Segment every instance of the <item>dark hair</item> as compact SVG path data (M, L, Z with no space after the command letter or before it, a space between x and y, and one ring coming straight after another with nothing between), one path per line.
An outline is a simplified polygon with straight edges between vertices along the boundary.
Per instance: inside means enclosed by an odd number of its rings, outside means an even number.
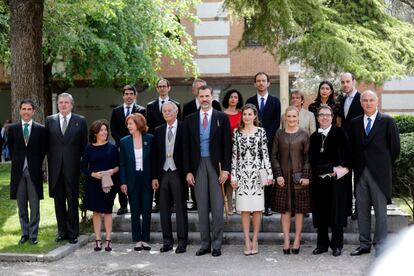
M159 82L164 81L166 82L168 87L170 87L170 83L167 79L163 78L161 78L157 81L156 85L158 88Z
M260 122L258 117L258 113L257 109L255 105L251 104L247 103L249 104L244 105L241 109L242 115L242 117L238 126L238 130L241 131L243 128L244 130L245 125L243 121L243 112L248 109L252 109L254 114L256 117L253 122L254 125L258 127L260 126Z
M334 114L333 110L330 106L325 104L321 104L319 108L317 110L317 116L319 116L320 110L321 110L325 109L330 110L332 116L333 118Z
M128 120L132 119L132 120L135 124L138 130L143 134L145 134L148 130L147 121L145 117L142 114L138 113L134 113L129 115L128 115L125 121L126 126L128 121Z
M204 83L205 86L207 84L205 80L201 79L194 79L193 84L192 82L192 87L195 87L197 83Z
M315 102L320 103L321 103L321 99L320 90L322 86L323 85L325 84L329 86L331 90L332 93L329 96L327 102L328 105L334 105L335 103L335 92L332 83L326 80L325 80L321 82L318 88L317 99L316 97Z
M238 90L234 89L231 89L227 91L223 98L222 105L224 108L228 108L229 106L229 102L230 96L234 93L236 93L238 96L238 101L236 107L236 109L241 109L243 105L243 99L241 94Z
M199 87L197 91L197 96L200 90L208 90L206 89L210 90L211 95L213 94L213 90L212 87L208 86L209 85L204 85L200 87Z
M97 120L92 123L89 129L89 142L92 143L96 143L97 139L96 138L96 134L99 133L100 130L102 126L106 126L108 134L106 140L107 141L109 137L109 131L110 133L109 125L108 121L104 119L99 119L101 120Z
M19 109L21 109L23 104L30 104L33 110L35 110L35 106L33 101L29 99L25 99L21 100L19 105Z
M122 90L122 94L124 95L126 90L134 91L133 92L135 96L137 94L137 92L136 88L132 85L125 85Z
M265 75L267 79L267 82L270 82L270 78L268 74L264 72L258 72L254 77L254 84L256 81L257 76L261 75Z

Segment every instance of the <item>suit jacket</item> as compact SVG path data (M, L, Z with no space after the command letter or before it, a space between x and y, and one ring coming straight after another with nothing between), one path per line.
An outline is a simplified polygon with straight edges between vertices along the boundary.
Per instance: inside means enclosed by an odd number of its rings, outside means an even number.
M125 136L129 135L129 132L126 126L125 119L126 119L124 111L124 107L123 104L113 109L112 112L110 122L111 135L115 141L116 144L119 148L121 138L125 137ZM135 104L134 105L131 112L132 113L139 113L145 116L146 116L146 112L145 108L139 105Z
M30 133L28 144L26 145L24 140L22 124L21 122L13 124L8 128L8 141L7 141L11 156L12 163L10 189L10 199L16 199L18 186L22 177L24 162L26 156L30 177L35 187L39 199L43 199L43 173L42 166L47 147L47 138L45 128L44 126L33 121Z
M165 123L162 113L159 108L159 104L158 97L157 99L148 103L147 106L146 112L147 116L146 118L147 120L147 124L149 128L147 133L153 134L156 127ZM178 109L178 111L177 118L181 118L181 111L180 104L176 101L170 98L169 101L173 102L177 105Z
M363 115L357 117L352 120L350 130L351 132L350 139L352 151L353 165L355 176L355 183L357 184L365 168L369 171L375 182L386 197L389 202L391 201L392 175L392 165L398 157L400 152L400 142L399 131L394 119L384 113L378 112L374 123L368 136L366 137L363 120Z
M346 98L346 97L343 98L340 103L339 117L341 118L342 122L341 128L342 127L343 127L349 136L350 132L350 125L352 120L356 117L364 114L360 101L360 98L361 94L357 91L348 110L347 116L345 119L344 106Z
M61 170L66 178L70 189L76 194L78 194L79 190L80 160L83 154L88 138L88 132L86 120L83 116L72 113L65 134L62 135L59 117L59 113L47 117L45 126L48 140L48 156L49 182L49 193L50 197L54 197L54 189L57 183Z
M134 192L136 188L136 182L135 178L136 166L135 155L134 150L133 139L131 135L129 135L122 138L120 142L120 185L126 184L128 188L128 193ZM145 187L152 190L151 183L151 147L153 135L149 134L142 134L143 160L143 167L144 177L143 182Z
M193 100L184 104L183 108L182 117L182 121L189 115L197 111L198 111L196 103L196 99L193 99ZM212 103L212 107L216 110L220 111L222 110L219 102L215 100L213 100Z
M281 106L280 102L278 98L269 94L264 108L263 117L259 114L259 118L262 127L266 130L266 134L268 141L268 147L270 150L273 143L273 139L277 130L278 130L280 126L281 110ZM256 94L250 98L246 101L246 105L248 103L255 105L259 112L259 106L257 96Z
M230 125L228 117L225 113L213 109L211 118L210 139L209 149L211 161L217 172L219 175L219 163L221 163L221 169L226 171L231 172L231 154L232 148L230 130ZM184 146L183 150L184 156L184 174L191 172L195 177L197 172L201 156L200 149L200 125L199 112L195 112L185 118L184 125L184 133L183 142Z

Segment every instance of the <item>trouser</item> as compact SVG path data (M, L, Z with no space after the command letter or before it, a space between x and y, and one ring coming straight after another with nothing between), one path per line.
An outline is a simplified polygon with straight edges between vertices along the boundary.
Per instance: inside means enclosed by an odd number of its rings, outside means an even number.
M377 251L383 245L387 236L387 199L376 183L368 169L366 167L356 185L356 202L358 210L358 215L359 239L361 248L370 249L372 244L374 245ZM371 206L374 206L375 220L375 230L373 243L371 240Z
M71 239L78 237L79 233L79 209L78 194L74 192L67 178L72 176L65 176L61 169L58 180L54 189L54 196L55 212L57 221L58 231L58 235L62 237L67 237Z
M196 197L198 205L199 225L201 241L201 249L207 249L211 246L215 249L221 249L222 238L223 234L223 207L224 209L223 197L216 170L213 166L209 157L202 157L197 171L195 187ZM210 239L209 208L211 205L212 221L212 234Z
M31 238L37 238L39 226L40 219L39 204L39 197L30 176L27 166L23 171L23 172L17 191L17 202L19 218L20 223L21 227L22 236L28 236ZM28 206L28 201L30 208L30 219L29 221Z
M166 246L172 246L174 242L172 233L171 210L172 205L175 204L176 222L178 245L186 248L188 237L188 220L185 195L186 187L178 172L167 171L163 173L159 189L160 193L160 215L163 237L163 244Z
M131 218L132 236L134 242L142 241L146 242L150 241L151 212L152 202L152 189L146 186L144 182L144 173L141 171L136 171L135 175L135 179L134 188L128 187L128 196L130 207ZM141 223L141 215L142 217L142 226Z
M328 249L326 248L330 247L333 249L337 248L342 249L343 247L343 226L333 226L331 227L332 231L332 236L330 241L328 231L328 226L324 227L318 227L317 230L317 247L323 249Z

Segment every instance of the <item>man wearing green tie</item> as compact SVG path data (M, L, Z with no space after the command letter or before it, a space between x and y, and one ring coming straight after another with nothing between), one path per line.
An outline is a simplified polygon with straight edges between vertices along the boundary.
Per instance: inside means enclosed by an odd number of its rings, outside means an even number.
M43 178L42 165L46 150L46 134L45 127L33 121L33 117L35 110L33 101L29 100L23 100L20 104L20 111L21 121L10 126L8 134L8 146L10 150L12 163L10 190L10 195L11 199L17 199L18 211L22 234L19 244L22 244L29 240L34 245L38 243L37 238L40 218L39 207L39 200L43 198ZM30 220L29 217L28 204L30 207Z

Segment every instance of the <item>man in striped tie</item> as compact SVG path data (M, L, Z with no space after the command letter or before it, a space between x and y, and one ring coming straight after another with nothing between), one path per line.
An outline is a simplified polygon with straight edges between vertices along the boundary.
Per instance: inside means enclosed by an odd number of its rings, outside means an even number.
M368 90L362 93L360 100L364 113L351 121L350 134L355 184L355 192L358 217L359 236L360 246L350 254L356 256L369 253L372 245L375 247L376 255L380 254L387 235L387 204L391 203L392 177L392 165L399 155L400 149L400 141L398 128L393 118L383 113L378 111L378 97L375 92ZM373 242L371 239L371 206L373 206L375 215L375 232Z
M20 111L21 121L14 124L9 127L8 138L7 142L10 150L12 162L10 189L11 199L17 199L18 212L22 235L19 244L22 244L29 240L34 245L38 243L37 238L40 218L39 205L39 200L43 198L43 175L42 166L46 151L47 141L45 127L33 120L35 109L34 101L28 100L23 100L20 104ZM30 217L29 215L28 206L30 206Z

